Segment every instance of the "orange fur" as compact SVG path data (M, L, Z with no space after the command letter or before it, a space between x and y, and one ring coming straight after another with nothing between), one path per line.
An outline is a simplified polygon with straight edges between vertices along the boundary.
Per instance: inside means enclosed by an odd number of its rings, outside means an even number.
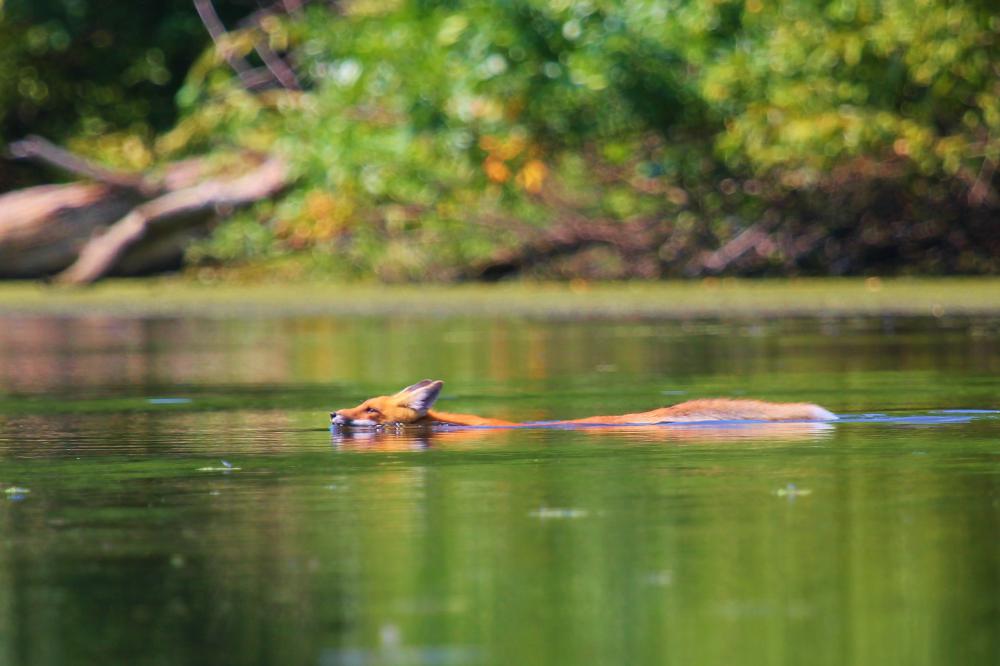
M819 406L811 403L777 403L746 399L699 399L644 412L619 415L598 416L551 422L550 425L618 425L740 420L767 421L810 421L833 420L836 416ZM366 400L356 407L330 413L332 425L371 427L392 424L438 423L451 425L504 427L534 425L538 424L514 422L468 414L442 412L429 409L439 395L443 383L439 380L423 380L391 396L379 396Z

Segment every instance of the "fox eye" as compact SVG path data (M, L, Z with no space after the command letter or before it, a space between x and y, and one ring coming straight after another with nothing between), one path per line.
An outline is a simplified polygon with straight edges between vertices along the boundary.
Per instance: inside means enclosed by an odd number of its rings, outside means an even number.
M370 406L365 409L366 413L373 414L380 414L379 410L373 407Z

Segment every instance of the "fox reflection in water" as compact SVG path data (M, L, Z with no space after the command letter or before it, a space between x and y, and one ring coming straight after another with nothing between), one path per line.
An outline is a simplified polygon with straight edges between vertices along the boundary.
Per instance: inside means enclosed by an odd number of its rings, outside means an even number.
M717 444L735 442L762 445L817 441L827 439L834 431L832 424L821 422L755 422L747 423L651 426L593 426L581 428L553 427L534 428L530 430L436 426L429 425L370 429L331 429L331 440L334 447L340 450L387 452L418 451L432 448L446 448L463 445L471 446L522 443L529 437L532 442L553 431L568 431L594 441L605 438L632 443Z

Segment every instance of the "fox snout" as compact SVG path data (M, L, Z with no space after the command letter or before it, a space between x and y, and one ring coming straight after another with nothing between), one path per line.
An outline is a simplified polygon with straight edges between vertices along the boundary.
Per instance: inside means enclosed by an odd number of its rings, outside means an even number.
M331 425L355 427L381 427L392 424L401 425L419 422L427 416L429 408L437 398L444 383L438 380L423 380L391 396L377 396L366 400L356 407L330 412Z
M343 411L330 412L331 425L338 426L368 427L375 426L379 426L380 422L374 419L364 418L353 418L341 412L348 410L341 410Z
M353 420L352 419L337 412L330 412L330 421L332 425L338 425L342 426L351 424Z

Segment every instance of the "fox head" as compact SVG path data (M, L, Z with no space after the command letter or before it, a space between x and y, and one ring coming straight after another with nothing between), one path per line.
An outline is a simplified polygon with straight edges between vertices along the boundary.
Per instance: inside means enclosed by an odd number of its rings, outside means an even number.
M443 386L443 382L439 380L424 380L405 388L391 396L378 396L366 400L356 407L330 412L331 424L340 426L370 427L388 424L404 424L413 423L425 417L429 409L437 398Z

